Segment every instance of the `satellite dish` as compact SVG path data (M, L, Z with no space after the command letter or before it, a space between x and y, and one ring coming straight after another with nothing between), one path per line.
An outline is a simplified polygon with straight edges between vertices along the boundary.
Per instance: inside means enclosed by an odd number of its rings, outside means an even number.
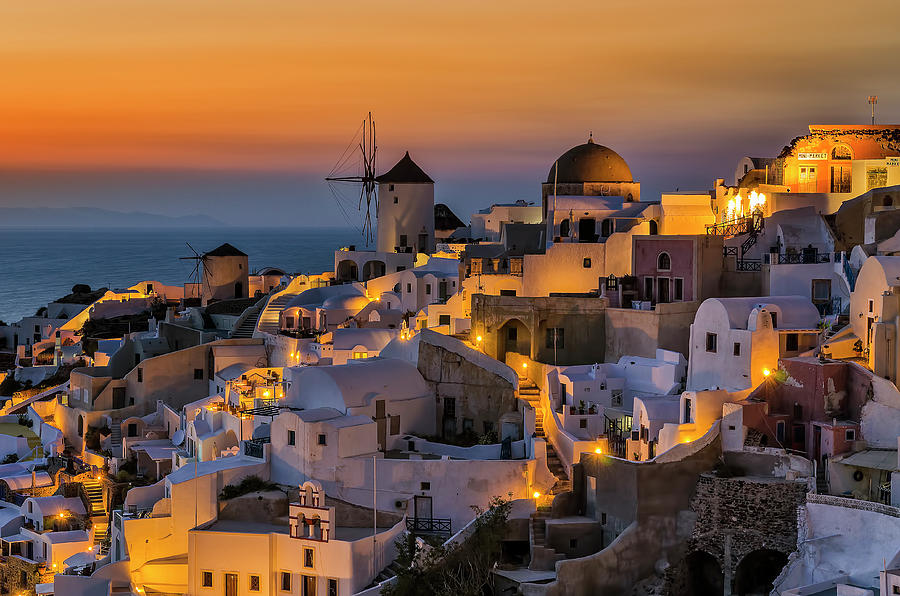
M184 442L185 436L184 431L179 429L173 434L172 441L174 445L179 446Z

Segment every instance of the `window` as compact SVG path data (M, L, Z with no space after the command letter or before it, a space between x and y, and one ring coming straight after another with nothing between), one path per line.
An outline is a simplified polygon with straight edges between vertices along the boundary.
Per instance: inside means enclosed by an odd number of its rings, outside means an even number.
M610 219L606 219L601 222L601 234L603 237L607 237L611 236L614 231L614 220Z
M403 247L407 246L408 238L407 240L407 235L400 235L399 240L400 246Z
M507 340L512 342L517 341L517 328L515 327L510 327L508 328L507 329Z
M813 303L825 303L831 300L831 279L813 279L811 283L811 295Z
M611 395L611 400L612 406L622 406L622 390L612 390Z
M741 344L738 342L734 342L733 347L733 354L736 358L737 357L741 355Z
M516 296L516 290L512 289L501 289L500 292L500 296Z
M780 443L784 443L785 433L785 421L778 421L776 424L776 440Z
M249 584L248 589L252 592L260 592L260 575L249 575Z
M285 326L290 329L294 327L294 318L290 316L286 316L288 317L285 317Z
M449 327L451 320L451 316L448 314L443 314L439 315L439 320L438 324L441 326L448 325Z
M684 400L684 406L683 417L682 424L689 424L692 420L692 400L688 398Z
M583 258L583 268L590 268L592 267L592 263L591 258L587 257Z
M770 312L772 323L773 328L777 328L777 319L778 317L777 312Z
M560 223L560 237L565 238L570 237L570 223L568 219L563 219Z
M203 380L203 369L194 369L194 379L197 380Z
M142 368L138 368L137 371L137 382L140 383L143 381L143 373Z
M289 446L293 446L296 444L295 439L296 439L294 430L288 430L288 434L287 443Z
M834 193L847 193L851 192L852 183L851 182L851 167L848 165L843 165L839 166L831 166L831 182L830 191Z
M407 283L406 287L406 291L407 293L411 293L412 291L411 287L411 283Z
M706 351L712 353L717 353L717 334L711 333L706 333Z
M855 429L847 429L845 432L845 440L848 441L855 441L856 439Z
M652 300L654 293L654 278L650 277L644 277L644 300Z
M874 188L879 188L887 186L887 167L869 167L866 171L866 190L870 190Z
M424 482L424 481L420 483L420 490L422 491L426 491L430 490L430 482Z
M394 204L398 204L398 197L396 196L393 197L393 202Z
M580 428L584 429L587 428L587 420L586 418L582 418L579 420L580 426Z
M338 596L338 581L335 579L328 579L328 585L327 596Z
M390 184L389 187L389 191L394 191L394 184Z
M353 352L352 355L352 359L366 359L369 357L368 352Z
M201 571L201 587L208 588L213 588L213 571Z
M546 341L545 346L549 349L564 349L564 328L559 328L555 327L546 329Z
M848 160L852 159L852 155L850 150L848 146L842 145L838 145L833 148L831 156L833 160Z
M314 550L311 548L304 548L304 567L309 568L314 568Z
M671 260L669 255L667 252L663 252L658 255L657 264L657 270L662 271L671 271Z
M431 293L431 284L426 284L425 289L426 290L425 293L426 295L430 295Z
M799 347L799 334L794 333L786 334L785 343L785 349L790 352L794 351L798 351Z
M606 279L606 290L618 290L618 278L614 274L610 274Z
M874 301L873 299L869 299L868 302L868 311L871 315L874 311Z
M327 444L326 439L326 434L322 433L319 433L317 437L317 444L321 446L325 446Z
M281 579L280 584L280 589L283 591L290 592L292 588L291 586L292 582L292 577L290 572L286 572L282 571L280 574Z
M684 280L681 278L674 278L674 294L673 301L684 301Z

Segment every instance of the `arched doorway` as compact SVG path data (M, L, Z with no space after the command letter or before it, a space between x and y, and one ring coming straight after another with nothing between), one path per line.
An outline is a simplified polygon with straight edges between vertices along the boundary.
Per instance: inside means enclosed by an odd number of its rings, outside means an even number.
M363 281L365 281L385 275L386 267L385 262L378 260L369 260L363 266Z
M358 268L356 262L348 259L339 262L337 269L337 279L342 282L351 281L358 281Z
M693 551L686 558L686 564L687 576L686 580L687 596L702 596L714 594L724 594L724 575L716 558L704 551Z
M787 555L779 551L764 548L755 550L746 555L738 565L734 577L734 586L733 593L737 596L747 596L768 595L773 589L773 583L787 563Z
M517 319L511 319L498 329L497 344L498 353L497 357L501 362L505 362L507 352L515 352L526 356L530 356L531 344L531 334L528 328L524 323Z

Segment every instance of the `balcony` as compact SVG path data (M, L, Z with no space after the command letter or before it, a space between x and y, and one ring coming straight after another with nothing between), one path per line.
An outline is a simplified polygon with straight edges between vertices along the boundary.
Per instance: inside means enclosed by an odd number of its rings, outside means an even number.
M422 535L430 535L449 536L452 534L451 529L451 519L441 518L415 518L406 518L407 531L413 534Z

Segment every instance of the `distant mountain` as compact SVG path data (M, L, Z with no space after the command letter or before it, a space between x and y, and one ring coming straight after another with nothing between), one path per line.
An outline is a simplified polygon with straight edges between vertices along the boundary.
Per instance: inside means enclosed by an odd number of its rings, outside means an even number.
M140 212L121 212L97 208L42 208L0 207L0 227L217 227L225 224L209 216L197 214L174 217Z

